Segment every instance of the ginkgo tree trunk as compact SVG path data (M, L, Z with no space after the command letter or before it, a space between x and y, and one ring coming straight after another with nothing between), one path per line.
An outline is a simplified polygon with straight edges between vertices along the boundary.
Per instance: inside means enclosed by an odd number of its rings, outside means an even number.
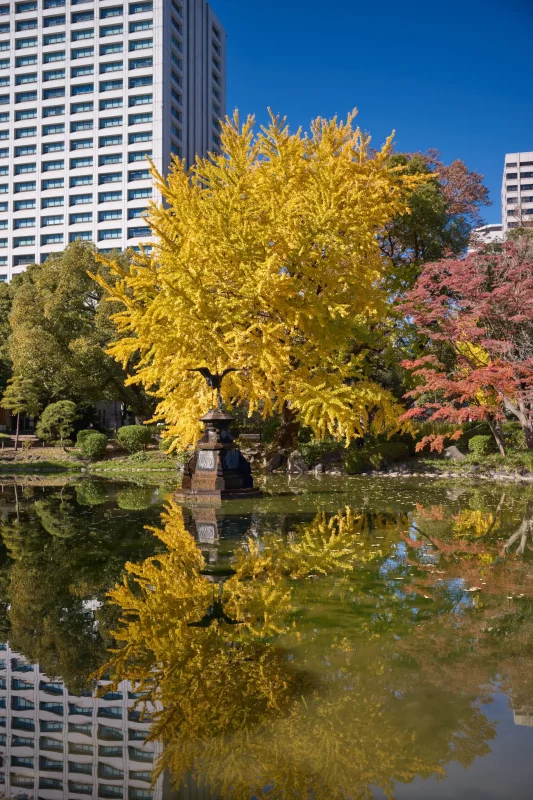
M199 432L198 418L215 402L211 391L196 369L206 367L215 375L234 367L221 386L222 400L228 405L246 400L250 413L259 408L265 416L286 408L318 436L330 435L348 441L372 428L381 431L395 428L400 411L392 395L370 378L366 357L355 345L388 313L387 300L381 284L386 268L379 249L377 233L394 216L407 211L407 196L426 176L408 175L403 166L390 166L392 136L380 151L370 150L370 138L354 127L355 112L346 121L315 119L308 134L290 133L285 121L272 116L269 126L255 134L252 117L241 125L237 114L221 127L222 152L197 161L189 171L176 159L166 180L153 169L152 174L165 203L151 205L148 218L155 240L153 254L140 256L129 268L113 263L114 281L95 278L123 308L114 318L122 337L108 351L124 365L141 355L132 382L140 383L159 399L155 420L165 420L167 435L182 447L194 441Z

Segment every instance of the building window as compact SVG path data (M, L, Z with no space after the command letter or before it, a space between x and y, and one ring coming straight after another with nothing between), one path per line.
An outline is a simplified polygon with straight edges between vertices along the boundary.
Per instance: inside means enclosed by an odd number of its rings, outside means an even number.
M33 65L38 63L37 55L28 55L26 56L20 56L15 59L15 64L16 68L20 68ZM9 67L10 62L8 58L5 61L7 67Z
M36 217L31 217L29 218L20 218L14 220L14 228L17 229L35 227ZM5 698L3 698L4 702L5 704Z
M13 242L14 248L18 247L35 246L35 236L22 236L20 237L14 237ZM15 710L30 709L30 706L14 704L14 701L21 698L12 698L12 708L17 708ZM31 706L32 710L35 706L32 702Z
M59 80L65 80L65 69L58 69L56 70L45 71L43 74L43 81L48 82L46 81Z
M116 25L102 26L100 28L100 37L103 37L115 35L123 35L123 24L118 24L120 25Z
M71 122L70 129L71 132L77 132L85 130L93 130L93 121L88 119L76 122Z
M114 202L118 202L122 201L122 191L111 191L99 193L98 198L98 203Z
M70 188L81 186L93 185L93 175L84 175L82 176L74 176L70 178Z
M75 30L71 32L71 41L79 41L94 38L94 29L90 28L92 29Z
M43 136L64 134L65 130L65 126L63 122L59 124L53 124L43 125L42 130L42 134Z
M129 89L136 88L146 86L153 86L153 77L150 75L146 76L142 76L131 78L129 80Z
M34 209L36 207L36 203L35 199L30 199L26 200L20 201L15 201L14 206L14 210L17 211Z
M140 2L130 3L129 7L129 11L130 15L132 14L152 12L153 10L153 2Z
M146 112L144 113L129 115L128 122L129 125L144 124L151 123L153 118L152 112Z
M55 215L53 216L46 216L41 218L41 227L51 226L58 225L63 225L64 221L63 215Z
M44 9L48 9L65 6L65 0L44 0L44 6L43 4Z
M140 227L128 228L128 238L138 238L147 237L151 236L151 229L147 226Z
M55 16L49 16L43 18L43 27L64 26L66 22L65 15L57 15Z
M104 81L100 82L100 92L123 90L123 82L122 78L117 80L112 80Z
M98 215L98 221L102 222L114 220L118 220L122 219L122 209L113 209L115 210L104 211L100 211Z
M94 57L94 47L86 47L84 48L71 49L71 59L73 60L90 57Z
M49 750L59 752L63 752L64 748L63 743L61 740L49 737L40 737L39 742L39 750Z
M130 34L141 31L153 29L153 21L150 19L134 22L130 22L129 26L129 30Z
M87 102L83 102L75 103L71 104L71 112L72 114L93 112L94 108L94 105L92 101Z
M99 147L101 148L111 146L115 146L122 145L123 139L122 134L110 136L99 137Z
M15 121L21 121L29 119L37 118L37 111L34 107L29 109L27 109L20 111L16 111L15 116Z
M63 723L58 721L44 720L39 720L40 730L43 732L59 732L63 731ZM52 200L52 198L49 199Z
M53 178L49 179L43 180L41 186L42 190L57 189L64 188L64 178Z
M35 29L38 27L37 19L36 18L32 19L22 20L16 22L16 31L19 32Z
M121 16L123 15L123 6L115 6L113 7L105 8L100 10L100 19L108 18L112 17Z
M58 160L56 161L47 161L42 163L42 172L55 170L64 169L64 160Z
M65 97L65 87L58 87L56 88L43 90L43 100L54 99Z
M122 238L122 228L112 229L103 230L99 231L98 236L99 241L111 239L117 239ZM99 716L111 716L109 715L104 715L99 712ZM121 711L123 709L118 709Z
M88 138L86 139L82 139L74 140L70 142L70 150L72 151L82 149L87 149L93 147L93 138Z
M117 42L109 44L100 45L100 55L107 55L112 54L119 53L123 52L123 46L122 42Z
M47 46L55 44L64 43L65 41L65 32L57 32L59 33L47 34L43 36L43 45Z
M152 197L152 188L144 188L142 189L128 190L128 201L143 199L147 199ZM143 734L143 739L145 738Z
M92 203L92 199L93 195L91 194L84 194L80 195L72 195L70 198L70 205L76 205L83 204ZM70 729L70 722L69 724L69 731Z
M45 107L43 110L43 117L49 117L61 115L65 114L65 108L64 104L59 106L55 106Z
M93 795L93 785L69 780L68 783L69 792L81 794Z
M88 168L93 166L93 156L86 156L84 157L71 159L70 164L71 169Z
M71 95L74 96L80 95L86 93L90 93L94 91L94 83L88 83L86 84L82 84L71 87Z
M141 57L143 58L129 59L129 69L131 70L149 68L153 67L153 57Z
M91 11L72 12L71 16L71 20L72 24L77 24L94 20L94 10L89 10Z
M83 212L85 213L72 214L70 215L69 224L71 225L83 223L92 223L92 212ZM83 745L83 747L90 747L87 745Z
M60 152L64 151L64 144L63 140L58 142L54 142L42 145L42 153L45 154L56 152Z
M118 182L122 181L122 172L114 172L112 173L104 173L99 176L99 184L105 184L113 182Z
M114 117L105 118L101 119L99 125L101 129L113 127L121 126L123 122L123 116L118 116Z
M108 165L121 164L122 162L122 156L121 152L116 154L106 155L99 156L99 166L104 166Z
M122 71L123 67L123 61L116 61L112 62L107 62L100 65L100 73L103 74L112 72L117 71Z
M118 97L107 100L100 100L99 107L100 111L112 109L116 108L120 108L123 106L123 102L122 98Z
M59 207L64 205L64 198L61 196L56 196L58 197L43 198L41 202L41 208ZM56 723L52 723L55 725Z
M94 74L94 67L91 65L87 65L80 67L71 67L71 78L75 78L88 76Z
M29 37L27 38L20 38L15 41L15 49L18 50L27 48L36 47L37 45L37 37Z
M37 82L37 73L33 72L34 73L27 73L15 76L15 84L18 85L33 83Z
M153 38L147 38L145 39L138 39L130 41L129 46L129 51L134 51L144 49L148 49L153 47Z
M144 150L131 152L129 154L128 160L130 163L135 162L144 162L147 156L150 157L152 156L152 150Z
M37 91L31 91L29 92L17 93L15 96L15 103L34 102L37 100Z
M36 136L37 131L36 127L30 127L26 128L15 129L15 139L31 137Z
M153 94L144 94L142 95L135 95L129 98L129 107L144 105L148 104L152 104L153 100Z

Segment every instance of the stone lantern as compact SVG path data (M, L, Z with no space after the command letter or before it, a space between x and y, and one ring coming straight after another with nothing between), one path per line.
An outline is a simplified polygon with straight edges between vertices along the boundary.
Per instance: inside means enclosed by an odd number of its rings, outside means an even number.
M210 409L201 419L205 427L205 432L196 445L195 452L185 467L181 489L176 492L177 499L197 498L211 500L261 497L261 491L254 487L250 464L244 457L235 443L229 429L234 417L222 410L219 405L219 410Z

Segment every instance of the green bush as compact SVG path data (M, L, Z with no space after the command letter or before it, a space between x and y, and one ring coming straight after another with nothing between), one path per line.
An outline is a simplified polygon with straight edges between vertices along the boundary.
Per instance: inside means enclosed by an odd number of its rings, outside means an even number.
M344 446L336 440L331 438L327 438L319 440L313 439L307 442L299 443L299 449L308 467L313 467L321 461L326 456L336 454L341 454Z
M471 438L468 443L468 447L469 451L474 457L479 458L486 456L494 449L492 436L487 435L476 435Z
M76 443L78 447L81 446L81 445L83 441L86 437L98 432L94 429L84 429L79 431L78 432L76 438Z
M359 474L368 470L369 466L368 455L363 449L354 449L347 452L344 461L345 470L349 474Z
M149 487L129 487L120 491L117 495L116 501L119 507L125 510L130 510L134 511L144 509L150 506L152 493L152 489Z
M502 425L502 431L504 435L506 446L511 450L526 450L526 442L524 432L519 422L507 422Z
M79 447L81 454L84 458L95 460L103 458L106 452L108 440L105 434L92 431L89 435L82 437Z
M123 449L130 453L134 453L142 451L151 442L152 436L152 432L149 427L136 425L120 427L116 437L119 444Z
M74 442L70 439L64 439L57 441L53 442L53 446L59 448L63 448L72 447L74 446Z
M348 474L359 474L368 470L373 469L377 470L393 463L406 460L410 457L410 448L407 442L401 441L387 441L372 445L367 445L360 449L353 449L348 452L344 460L345 468Z
M45 441L54 441L59 439L61 443L72 434L77 413L76 405L71 401L58 401L47 406L37 424L36 429L36 433L39 438Z

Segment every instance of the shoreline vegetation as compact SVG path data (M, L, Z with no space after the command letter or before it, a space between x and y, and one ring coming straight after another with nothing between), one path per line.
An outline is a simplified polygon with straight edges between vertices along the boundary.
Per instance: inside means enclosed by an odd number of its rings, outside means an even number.
M323 453L317 466L310 464L313 460L302 446L307 462L299 450L289 454L286 464L279 468L267 471L264 465L265 457L263 447L257 446L249 449L243 448L244 455L251 460L255 474L287 474L293 477L302 476L411 478L416 477L459 479L500 480L508 482L533 483L533 464L527 452L513 452L504 457L493 452L479 457L469 454L453 458L437 457L430 455L415 455L396 461L386 461L376 466L349 471L335 452ZM82 458L77 448L62 448L46 447L14 452L8 448L0 452L0 480L29 476L91 477L112 480L131 480L136 482L155 483L175 481L177 486L180 479L182 457L167 454L156 448L128 455L123 453L110 453L106 458L92 462ZM301 466L297 469L290 469L295 463ZM344 460L349 467L349 456Z

